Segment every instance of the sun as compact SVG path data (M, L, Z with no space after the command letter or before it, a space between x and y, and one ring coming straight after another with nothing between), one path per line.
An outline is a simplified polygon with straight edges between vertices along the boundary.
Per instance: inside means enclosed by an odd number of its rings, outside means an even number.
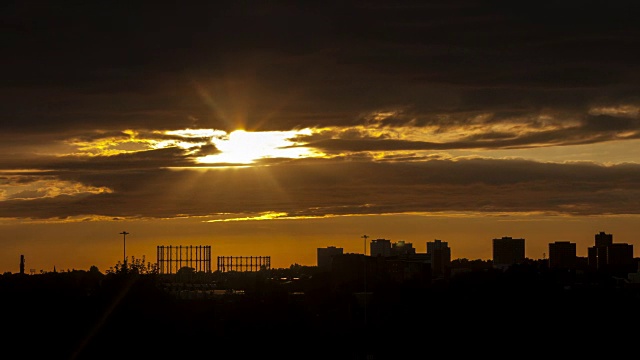
M314 134L313 129L308 129L284 131L258 131L254 132L242 130L238 130L228 133L222 130L210 129L184 129L178 130L165 131L161 134L170 136L171 138L158 141L154 144L154 148L178 147L193 155L198 153L198 149L206 145L214 145L218 152L213 154L196 157L195 162L200 165L207 167L225 167L229 165L236 166L249 166L262 159L275 158L296 159L314 157L323 157L325 154L304 144L307 144L299 139Z
M302 146L293 140L296 136L303 135L311 135L311 130L307 129L303 130L279 131L250 132L242 130L237 130L227 134L212 137L211 141L221 153L204 156L197 159L197 163L206 164L222 163L233 164L251 164L258 160L268 158L301 158L319 156L317 152L310 148Z

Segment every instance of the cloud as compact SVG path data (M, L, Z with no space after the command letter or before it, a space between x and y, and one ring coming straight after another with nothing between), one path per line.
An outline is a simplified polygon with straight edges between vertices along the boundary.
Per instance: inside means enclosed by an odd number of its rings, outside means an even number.
M477 112L501 114L515 112L525 115L547 109L570 111L586 108L603 99L625 99L638 93L638 67L634 50L639 47L638 5L628 2L592 7L582 4L580 15L571 7L524 4L522 9L483 2L419 3L404 1L395 3L323 2L321 6L226 2L178 7L140 2L115 6L96 4L73 8L32 3L14 4L4 12L4 46L12 56L3 58L2 113L4 130L19 133L57 133L80 128L113 131L121 129L178 129L193 126L230 130L240 126L252 130L286 130L309 127L348 126L366 121L360 115L382 108L413 108L418 122L428 120L431 115Z
M637 213L638 163L603 166L592 163L550 163L510 159L488 160L483 151L556 147L558 152L572 146L639 139L640 67L637 60L640 47L639 5L631 1L575 7L529 2L501 6L488 2L445 1L439 2L326 2L302 5L224 1L176 6L147 1L117 4L95 2L82 7L26 1L10 3L3 11L3 47L10 56L2 57L0 95L0 169L5 174L29 176L29 189L14 180L4 187L0 216L26 218L211 216L228 213L249 218L271 213L285 213L294 217L430 211L536 211L572 214ZM296 138L332 157L297 160L278 158L261 160L252 168L177 171L168 169L194 168L198 157L220 153L208 135L170 132L191 129L278 131L310 128L317 132ZM53 192L44 182L60 182L69 191ZM85 190L72 193L73 185Z
M1 217L51 218L80 216L139 217L159 218L185 216L212 216L222 214L245 214L284 213L290 217L454 211L509 212L544 212L570 214L638 214L637 203L640 199L640 166L633 164L605 166L588 163L548 164L522 160L502 160L470 159L457 161L437 160L418 162L384 162L374 163L347 161L305 160L275 167L201 171L139 170L79 173L74 171L57 175L61 181L82 183L84 187L113 189L109 193L68 195L30 200L6 200L0 212Z

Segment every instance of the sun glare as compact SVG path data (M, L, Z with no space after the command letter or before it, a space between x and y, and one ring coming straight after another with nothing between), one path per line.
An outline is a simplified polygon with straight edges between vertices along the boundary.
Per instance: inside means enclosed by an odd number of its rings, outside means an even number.
M222 163L241 164L250 164L260 159L269 158L299 158L317 156L319 155L311 149L306 147L291 147L299 144L292 140L299 135L310 135L312 130L306 129L304 130L282 131L254 132L249 132L242 130L237 130L223 136L213 136L211 141L221 152L218 154L205 156L198 159L198 162L204 164Z

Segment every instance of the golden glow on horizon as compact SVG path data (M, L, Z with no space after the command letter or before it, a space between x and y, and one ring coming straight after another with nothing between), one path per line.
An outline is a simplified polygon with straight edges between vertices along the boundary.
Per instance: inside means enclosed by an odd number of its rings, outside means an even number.
M261 213L255 216L241 217L222 219L207 220L206 222L212 223L217 222L228 222L245 221L249 221L270 220L280 218L287 217L288 214L284 212L264 212L266 213Z
M198 220L202 223L220 223L249 222L271 220L287 220L292 221L299 220L317 220L337 218L386 217L415 217L430 218L445 217L450 219L481 218L487 219L493 218L500 222L522 222L557 221L570 222L582 218L600 219L605 218L640 218L638 214L604 214L576 216L558 212L546 211L507 212L451 211L415 212L415 211L396 213L378 213L374 214L366 213L309 215L291 216L285 212L270 211L247 216L235 217L231 213L225 214L169 217L165 218L132 216L128 217L115 217L100 215L84 215L70 216L63 218L34 219L16 218L6 218L0 219L0 225L18 224L49 224L72 223L103 222L114 222L133 221L140 222ZM231 216L227 218L219 218L222 216Z
M285 212L280 212L270 211L253 215L237 217L232 214L223 214L232 217L204 220L201 222L210 223L235 222L246 221L281 220L296 220L319 219L375 216L380 217L401 217L405 216L426 217L430 218L435 217L460 218L475 218L480 217L493 218L497 218L501 221L521 221L525 220L529 217L534 218L538 217L556 219L562 218L567 219L575 218L575 216L553 211L537 211L507 212L503 211L497 212L465 211L446 211L418 212L414 211L395 213L377 213L373 214L367 213L332 214L292 216ZM593 215L593 217L601 217L607 215ZM632 214L628 216L637 216ZM218 216L224 215L220 213ZM361 207L366 208L366 206Z

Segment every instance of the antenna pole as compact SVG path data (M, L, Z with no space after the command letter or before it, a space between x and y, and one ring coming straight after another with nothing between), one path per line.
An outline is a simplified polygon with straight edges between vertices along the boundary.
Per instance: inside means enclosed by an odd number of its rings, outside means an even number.
M367 235L363 235L362 238L364 238L364 254L366 257L366 241L368 237L369 239L369 236Z
M126 235L130 234L124 230L123 232L119 233L123 235L123 266L126 270Z
M368 235L363 235L362 237L364 240L364 255L363 259L364 267L364 323L366 327L367 321L367 274L366 253L366 246Z

